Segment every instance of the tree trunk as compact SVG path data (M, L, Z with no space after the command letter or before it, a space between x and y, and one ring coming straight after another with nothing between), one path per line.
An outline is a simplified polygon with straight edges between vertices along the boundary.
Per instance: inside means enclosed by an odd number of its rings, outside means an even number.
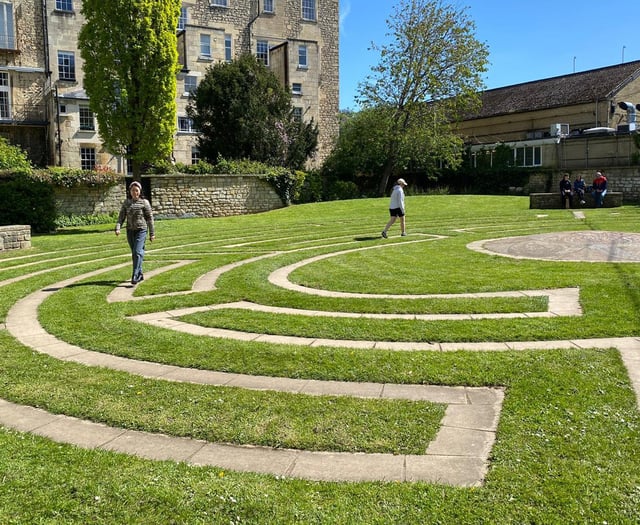
M390 160L386 163L379 183L378 192L380 196L385 196L387 193L387 188L388 182L391 177L393 170L393 164Z

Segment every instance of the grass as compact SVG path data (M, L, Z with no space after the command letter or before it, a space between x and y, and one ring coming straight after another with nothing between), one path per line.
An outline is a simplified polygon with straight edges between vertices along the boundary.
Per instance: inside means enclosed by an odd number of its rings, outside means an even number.
M640 332L640 264L574 263L511 259L468 251L465 246L474 240L561 231L612 230L640 233L639 208L587 210L581 222L565 210L529 211L526 197L408 196L408 232L405 244L395 228L386 242L378 237L386 217L387 199L324 203L294 207L259 215L207 220L157 221L157 241L147 246L146 271L183 259L194 262L141 283L135 293L144 299L125 303L107 303L109 291L130 275L128 266L112 269L54 293L39 307L41 324L63 340L97 351L174 365L248 374L327 380L506 387L506 396L484 486L466 489L426 483L321 483L146 460L104 451L87 451L10 430L0 430L0 523L314 523L359 524L420 523L475 524L636 523L640 499L640 416L625 367L614 349L435 353L292 346L199 337L146 326L128 319L131 315L183 307L246 301L298 309L376 313L467 313L545 310L544 299L382 299L315 296L277 287L266 279L272 271L319 255L334 255L299 267L290 274L291 281L312 288L381 294L431 294L578 287L584 315L578 318L539 318L436 322L273 315L228 308L184 317L190 322L239 330L343 339L377 339L403 341L499 341L630 336ZM223 442L330 451L421 453L437 430L445 407L432 403L310 396L166 382L54 360L24 347L4 331L0 331L0 398L117 426ZM128 262L126 243L114 237L110 227L96 225L33 238L31 251L0 254L0 323L19 298L65 279ZM265 254L274 254L224 273L210 292L164 297L167 292L190 289L194 280L212 269Z

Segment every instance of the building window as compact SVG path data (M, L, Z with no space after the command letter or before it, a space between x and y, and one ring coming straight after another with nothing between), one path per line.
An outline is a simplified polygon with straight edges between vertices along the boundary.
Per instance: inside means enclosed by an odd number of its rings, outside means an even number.
M302 95L302 84L300 83L293 83L292 86L292 94L295 95Z
M197 164L201 161L201 156L200 151L198 147L192 147L191 150L191 164Z
M180 14L179 16L177 29L180 30L184 30L186 26L188 20L188 16L187 7L181 7L180 10Z
M194 131L193 123L192 119L182 116L178 116L178 133L193 133Z
M298 48L298 68L303 69L307 69L308 65L307 45L300 45Z
M11 119L10 87L9 82L9 74L6 72L0 72L0 120L6 120Z
M301 107L294 107L292 111L292 114L294 121L298 122L302 122L302 118L303 114L302 109Z
M0 0L0 48L5 49L15 49L14 23L13 12L13 3Z
M195 76L189 75L184 77L184 95L187 96L192 95L196 91L197 87L197 77Z
M228 7L228 0L210 0L210 6L227 7Z
M269 13L273 13L274 11L274 0L263 0L263 8L264 12Z
M522 147L515 148L514 153L514 157L516 166L524 167L539 166L542 164L541 155L541 150L540 146L528 146Z
M269 64L269 48L268 41L258 40L256 50L256 55L257 59L263 63L268 66Z
M316 0L302 0L302 18L305 20L316 21Z
M95 131L95 126L94 115L89 106L87 105L79 105L79 114L80 130L87 131Z
M96 163L96 152L95 148L91 147L80 147L81 163L81 168L84 170L94 170Z
M224 41L225 49L225 61L230 62L232 61L232 39L231 35L227 34L226 33Z
M204 34L200 34L200 56L204 58L211 58L211 39L210 35Z
M55 5L55 9L61 11L73 12L73 4L72 0L56 0Z
M75 58L74 53L70 52L58 51L58 72L60 80L72 81L76 81L75 68Z

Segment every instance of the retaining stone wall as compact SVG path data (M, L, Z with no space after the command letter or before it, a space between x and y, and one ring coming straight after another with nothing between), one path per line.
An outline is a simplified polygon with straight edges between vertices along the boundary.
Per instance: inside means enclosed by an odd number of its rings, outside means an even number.
M31 227L28 225L10 225L8 226L0 226L0 252L7 250L22 249L31 248Z
M283 207L283 203L269 182L259 175L180 175L159 175L145 176L143 182L146 195L150 199L155 217L160 218L213 217L259 213ZM108 188L55 188L57 212L61 215L85 215L117 213L126 197L126 187L124 183Z

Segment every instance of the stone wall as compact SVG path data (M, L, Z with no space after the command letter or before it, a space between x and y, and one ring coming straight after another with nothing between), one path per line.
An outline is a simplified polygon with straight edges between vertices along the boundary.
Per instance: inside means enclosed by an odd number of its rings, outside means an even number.
M153 175L143 179L144 194L150 199L156 218L212 217L238 215L263 212L283 207L283 202L269 182L259 175ZM56 203L58 214L66 216L75 215L107 214L119 211L122 203L126 196L125 183L109 188L56 188Z
M0 226L0 252L8 250L31 248L31 227L28 225L10 225L8 226Z

